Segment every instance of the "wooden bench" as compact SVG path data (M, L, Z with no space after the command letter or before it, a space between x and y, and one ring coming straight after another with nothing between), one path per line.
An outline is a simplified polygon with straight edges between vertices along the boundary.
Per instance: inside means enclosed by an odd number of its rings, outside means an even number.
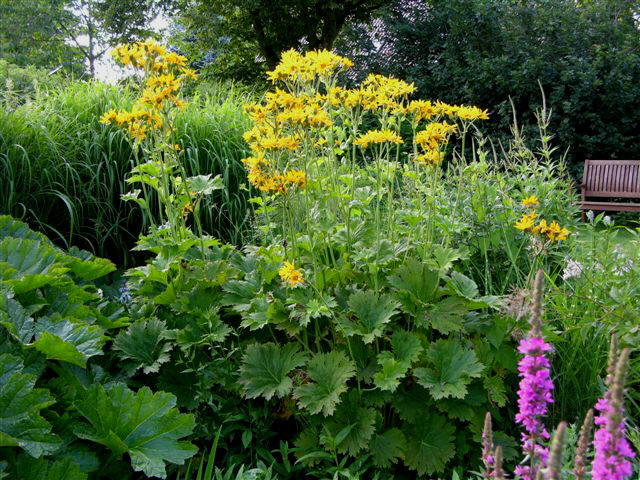
M640 203L627 203L611 201L604 201L598 200L604 198L611 200L618 198L640 199L640 160L585 160L583 182L581 186L581 198L580 207L582 211L582 221L586 221L586 210L611 211L635 211L640 212Z

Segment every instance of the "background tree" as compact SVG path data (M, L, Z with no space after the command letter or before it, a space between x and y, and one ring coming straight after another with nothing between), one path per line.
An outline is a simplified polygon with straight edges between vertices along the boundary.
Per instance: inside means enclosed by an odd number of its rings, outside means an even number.
M13 2L3 2L0 6L0 57L11 63L22 66L31 65L49 67L65 66L65 68L76 72L84 70L82 63L86 62L91 76L94 76L96 62L114 45L141 39L154 35L150 24L156 16L170 5L170 0L17 0Z
M556 134L555 143L564 150L568 148L572 171L578 175L584 158L640 158L640 35L638 29L638 1L624 0L527 0L435 0L423 1L399 0L381 10L374 24L356 24L345 30L337 45L343 53L354 57L362 72L371 70L394 75L416 83L420 96L474 104L491 111L491 123L486 127L497 138L508 138L512 98L519 116L529 131L536 127L532 112L541 104L539 81L547 95L548 104L553 110L551 130Z
M229 77L251 79L261 77L265 68L273 69L279 60L281 52L291 48L302 49L330 49L341 30L348 21L366 21L376 9L389 2L389 0L280 0L276 2L271 0L197 0L182 5L181 23L184 27L182 47L191 52L204 52L219 57L213 68L217 74Z
M58 27L83 55L88 63L91 76L95 76L95 66L97 61L112 47L120 43L126 43L157 35L151 28L151 23L163 10L168 4L168 0L120 0L116 1L108 0L67 0L65 7L68 14L67 21L58 23Z
M32 65L37 67L54 68L63 65L67 71L79 73L84 70L82 55L77 48L66 43L66 34L58 28L60 24L66 24L72 21L72 15L65 8L66 0L14 0L0 2L0 58L11 64L22 66Z

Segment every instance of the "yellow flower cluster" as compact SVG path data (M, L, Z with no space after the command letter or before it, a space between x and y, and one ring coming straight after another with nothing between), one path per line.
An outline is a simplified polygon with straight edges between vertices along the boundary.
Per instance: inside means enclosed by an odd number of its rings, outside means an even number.
M278 81L291 82L309 82L313 80L318 76L323 77L327 77L331 76L335 73L346 70L352 67L353 63L349 60L339 56L327 50L313 51L307 53L303 55L293 49L283 52L280 62L274 70L267 73L268 78L274 83Z
M533 210L541 204L536 196L529 196L522 201L522 206L530 210L525 214L515 224L515 228L535 235L546 236L549 241L553 242L566 240L569 234L569 230L560 226L555 220L548 225L546 219L541 219L536 226L536 221L539 217L538 213Z
M390 142L388 143L402 144L403 142L402 138L396 133L390 130L387 129L383 130L371 130L360 136L354 141L354 144L363 148L367 148L371 144L381 143Z
M415 139L415 143L423 148L423 149L428 150L434 149L441 145L448 143L449 136L457 131L457 125L448 124L445 120L444 122L433 122L426 125L425 129L417 133Z
M419 164L427 166L428 165L438 165L442 162L443 158L443 154L439 148L428 149L425 153L416 156L414 159Z
M291 169L282 174L272 170L269 164L261 154L257 156L249 157L242 160L247 167L248 171L248 178L250 183L261 191L267 193L287 193L291 187L305 189L307 180L305 172L295 169Z
M287 283L291 287L295 287L303 282L303 276L301 272L295 268L294 264L287 261L285 261L283 266L280 268L279 273L281 280Z
M126 128L130 135L135 140L140 140L144 139L149 131L162 128L164 122L158 113L141 109L137 107L130 112L122 110L118 111L112 109L104 113L100 118L100 122L104 124L114 124L120 127Z
M147 76L145 87L140 97L131 111L119 110L121 111L110 110L101 116L100 122L104 124L112 124L126 128L130 136L136 141L140 141L146 138L149 132L163 128L166 123L162 118L174 107L184 110L186 103L178 96L184 80L188 78L195 79L197 74L192 70L186 67L186 58L173 52L168 52L164 46L158 44L152 40L127 45L122 45L115 48L112 54L115 59L123 65L143 70Z
M457 131L457 126L444 121L442 122L432 122L427 124L424 130L420 131L415 135L414 142L423 149L424 153L415 157L415 161L424 165L438 165L442 162L443 156L441 147L448 143L450 135Z

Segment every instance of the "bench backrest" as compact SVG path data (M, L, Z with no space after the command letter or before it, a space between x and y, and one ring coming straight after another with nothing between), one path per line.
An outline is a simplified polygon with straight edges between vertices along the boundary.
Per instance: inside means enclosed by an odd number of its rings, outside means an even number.
M583 181L585 196L640 198L640 160L585 160Z

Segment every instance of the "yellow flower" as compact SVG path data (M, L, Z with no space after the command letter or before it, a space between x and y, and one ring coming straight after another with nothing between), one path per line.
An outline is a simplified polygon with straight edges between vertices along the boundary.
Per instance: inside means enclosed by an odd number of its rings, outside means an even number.
M452 116L456 114L458 107L451 105L445 103L438 100L434 106L435 114L439 116Z
M424 119L429 119L435 115L435 109L430 101L420 100L414 100L408 103L407 112L413 115L417 121Z
M568 229L560 227L558 223L554 220L549 226L546 232L547 237L551 241L561 241L566 239L569 233Z
M396 133L392 131L387 129L388 130L371 130L357 138L354 142L354 144L363 148L367 148L370 144L375 143L381 143L388 142L392 143L399 144L403 143L402 138Z
M285 173L284 178L285 183L289 184L294 185L302 189L304 189L306 186L307 179L304 171L296 170L290 170Z
M185 67L186 65L186 61L187 61L186 57L179 55L175 53L172 52L164 56L164 61L171 65L174 65L180 67Z
M458 106L455 113L461 120L472 121L478 119L485 120L489 119L487 111L474 106Z
M112 109L103 114L100 118L100 123L108 125L116 122L118 115L117 111L116 111Z
M532 195L526 198L522 201L522 206L526 208L534 208L540 205L539 201L537 197Z
M456 125L449 124L445 121L440 123L436 122L429 123L425 128L425 130L418 132L415 137L415 143L425 149L430 150L436 149L439 145L447 143L449 135L457 130Z
M293 264L285 260L283 267L279 270L279 274L282 280L287 283L291 287L295 287L303 282L303 277L301 272L295 268Z
M549 227L545 219L542 219L537 226L533 227L531 231L534 234L546 235L549 231Z
M427 150L424 154L416 156L415 159L416 162L423 165L438 165L443 161L443 156L439 149L435 148L436 149L431 149Z
M538 215L537 213L533 212L523 216L515 225L516 228L523 231L531 231L534 227L535 221ZM543 219L542 222L546 223Z

